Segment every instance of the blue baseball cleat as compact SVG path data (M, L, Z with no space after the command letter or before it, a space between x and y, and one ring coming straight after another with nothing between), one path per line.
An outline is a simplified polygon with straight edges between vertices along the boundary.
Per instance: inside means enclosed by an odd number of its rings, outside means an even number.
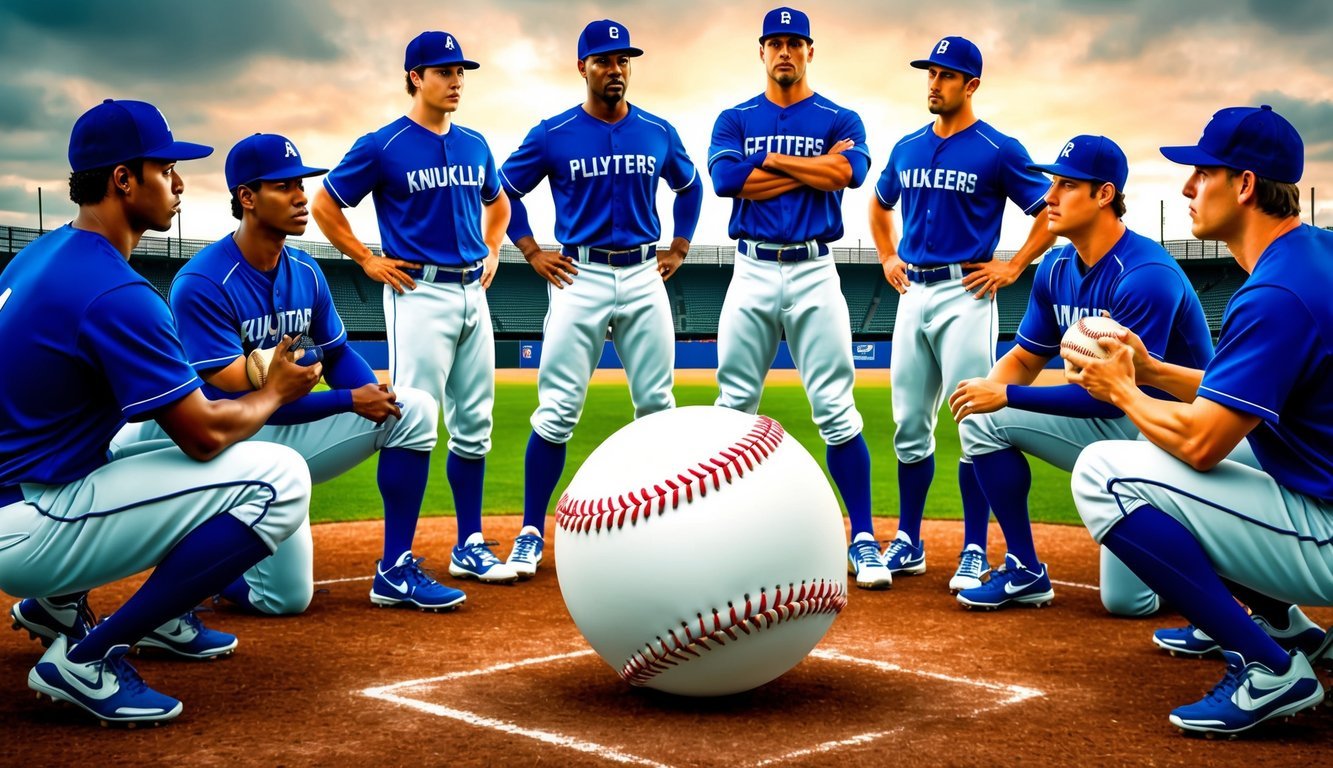
M538 529L532 526L524 526L515 540L513 547L505 563L517 574L519 579L526 580L534 576L538 566L543 559L544 539Z
M381 607L408 605L429 611L442 611L455 609L465 601L466 596L464 592L441 584L420 568L424 558L414 558L409 550L402 554L394 565L387 570L380 570L378 562L370 594L371 603Z
M926 569L924 550L924 541L914 545L909 537L903 531L898 531L883 553L883 560L885 565L892 574L920 575L925 573Z
M180 701L157 692L147 686L137 672L125 659L130 647L126 645L113 646L102 659L87 663L72 662L67 657L68 639L61 634L52 643L42 658L28 674L28 686L40 695L72 703L107 724L124 724L132 727L139 723L156 724L177 717L183 708Z
M25 599L13 605L10 612L13 630L26 630L31 638L39 640L43 646L49 646L58 635L64 635L76 642L84 638L97 622L88 604L86 594L81 596L73 603L60 605L53 603L48 599L32 598Z
M151 632L136 644L136 650L155 649L183 658L197 660L211 660L232 654L238 645L238 638L233 634L206 628L193 610L178 618L168 621Z
M1293 653L1290 669L1284 673L1276 673L1258 662L1247 664L1238 652L1222 651L1227 667L1226 675L1201 701L1174 709L1168 717L1171 723L1186 732L1234 735L1245 731L1269 719L1293 715L1303 710L1317 706L1323 700L1324 691L1306 656L1299 652Z
M1052 603L1054 595L1045 564L1041 564L1039 572L1030 570L1011 554L1007 554L1004 566L997 571L992 572L990 579L977 588L961 590L955 598L966 608L997 609L1014 602L1041 607Z
M863 532L856 535L848 550L848 572L854 575L855 584L860 588L873 590L890 588L892 583L892 575L885 564L872 534Z
M483 582L508 584L518 581L519 575L514 568L500 561L489 548L496 543L484 541L482 534L478 532L471 535L463 544L452 549L449 573L454 577L476 579Z
M1278 629L1264 617L1256 614L1252 616L1253 621L1287 651L1299 650L1310 655L1313 662L1318 655L1316 651L1325 640L1325 632L1302 612L1298 606L1293 605L1288 608L1288 621L1285 629ZM1155 645L1166 650L1174 656L1200 657L1221 652L1221 646L1207 634L1191 624L1181 628L1166 628L1155 631L1152 638Z

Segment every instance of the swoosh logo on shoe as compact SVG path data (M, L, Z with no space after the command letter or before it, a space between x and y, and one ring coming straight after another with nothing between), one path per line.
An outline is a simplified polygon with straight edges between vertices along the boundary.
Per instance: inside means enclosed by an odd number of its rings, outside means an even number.
M1251 681L1239 688L1235 697L1237 705L1247 710L1256 710L1270 703L1291 689L1300 680L1293 680L1275 688L1269 689L1260 688Z
M1016 585L1012 581L1005 583L1004 588L1006 594L1013 595L1029 587L1032 583L1021 585Z
M99 670L93 679L85 678L79 670L85 668L84 665L68 666L53 663L61 676L82 693L90 698L97 699L104 699L114 694L118 688L118 683L112 675L113 684L108 685L106 681L107 676Z
M408 585L406 581L402 582L401 584L395 583L386 578L383 578L384 582L401 594L407 595L408 591Z
M159 630L152 633L158 636L170 640L184 642L190 640L186 636L189 630L184 621L178 621L176 627L169 631Z

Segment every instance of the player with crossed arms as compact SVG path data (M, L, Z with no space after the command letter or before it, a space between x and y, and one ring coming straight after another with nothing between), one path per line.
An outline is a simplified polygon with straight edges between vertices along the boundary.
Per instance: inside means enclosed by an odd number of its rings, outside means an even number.
M80 207L76 219L25 247L0 275L0 357L7 365L0 387L0 589L27 598L12 609L16 623L50 644L28 676L29 688L72 703L107 723L163 722L181 714L182 702L149 688L125 659L130 646L152 637L168 646L187 645L202 633L196 620L184 623L178 618L278 548L307 523L310 483L304 460L288 447L247 441L277 408L306 394L319 378L321 366L300 367L284 358L293 340L284 336L267 385L236 400L209 401L176 336L169 309L155 289L127 263L145 230L169 231L184 188L176 162L211 155L210 147L176 141L162 113L145 102L106 100L76 121L70 139L70 198ZM150 576L119 609L96 627L86 601L87 590L151 569ZM129 420L155 419L171 439L108 456L108 441Z
M379 451L377 482L384 505L385 529L383 555L370 588L370 601L379 606L409 605L428 610L453 609L465 600L464 592L440 584L422 570L411 549L435 441L438 406L427 393L405 387L394 390L379 384L368 363L347 344L346 330L333 304L326 279L315 258L286 244L286 237L304 234L308 207L302 179L325 173L325 169L306 166L293 143L280 135L255 134L237 143L227 155L225 175L239 229L197 253L178 273L170 290L170 302L183 346L211 397L236 397L252 389L246 371L246 358L255 350L272 348L283 333L299 333L312 344L303 355L321 360L330 389L312 393L276 412L253 439L290 446L306 459L314 484L334 478ZM248 573L222 591L223 596L244 607L268 614L296 614L307 609L313 594L313 543L308 525ZM126 426L116 443L155 438L162 433L154 423Z
M412 39L405 52L405 84L414 104L408 114L359 139L315 194L311 211L326 238L382 284L391 382L396 387L423 390L440 404L449 438L446 472L453 495L459 539L451 554L450 575L498 583L513 583L519 576L493 554L482 533L482 500L485 458L491 447L495 369L493 332L485 290L493 279L510 210L499 184L494 159L483 136L452 121L462 96L465 73L480 66L465 58L458 40L448 32L427 31ZM385 253L376 255L355 235L342 208L357 206L368 195L372 195Z
M1027 507L1032 475L1025 453L1069 471L1083 448L1097 440L1137 438L1138 430L1118 409L1096 400L1078 385L1031 386L1048 361L1058 355L1063 334L1082 318L1107 315L1138 333L1153 358L1193 367L1204 365L1212 356L1212 339L1200 301L1181 267L1159 244L1129 230L1122 222L1128 166L1124 153L1110 138L1080 134L1066 143L1053 164L1030 166L1053 177L1045 198L1049 233L1068 238L1071 244L1048 254L1037 268L1027 308L1016 335L1016 345L998 361L987 377L962 380L948 401L958 424L964 455L971 459L985 495L1004 534L1008 549L1003 566L981 585L958 592L957 599L965 607L996 608L1015 603L1043 605L1055 596L1046 568L1037 555ZM1113 614L1136 616L1156 611L1158 597L1105 549L1101 551L1100 593L1103 604Z
M993 364L998 331L995 293L1015 280L1034 259L1052 245L1055 237L1047 232L1044 198L1049 185L1041 174L1027 168L1031 161L1023 145L975 117L971 100L981 83L982 57L976 45L961 37L944 37L925 58L910 63L928 73L928 110L936 116L934 122L900 140L894 147L870 202L870 226L887 282L901 294L896 311L891 357L891 381L900 502L898 530L883 555L892 573L922 574L927 567L920 532L927 494L934 477L935 428L942 399L961 379L985 376ZM964 519L964 541L957 568L948 585L952 591L978 586L989 567L986 550L989 509L971 463L964 456L957 469ZM1029 236L1011 262L994 261L1006 197L1035 218ZM893 213L901 201L903 232L899 243Z
M1215 114L1195 146L1162 147L1166 159L1194 168L1182 191L1189 199L1194 237L1223 240L1248 277L1228 302L1214 358L1202 369L1163 362L1144 353L1144 343L1132 332L1101 342L1110 355L1104 361L1066 350L1061 353L1075 369L1068 378L1126 413L1147 441L1104 441L1085 448L1074 468L1072 487L1079 513L1092 534L1163 598L1222 648L1228 671L1204 699L1172 710L1169 722L1189 732L1234 734L1320 704L1325 693L1304 649L1288 649L1234 599L1240 596L1269 622L1287 620L1275 602L1333 606L1333 304L1333 233L1301 224L1298 186L1304 163L1303 141L1292 125L1266 105L1223 109ZM1260 468L1235 461L1233 452L1246 440ZM1176 399L1161 399L1142 391L1153 386ZM1328 639L1312 654L1316 660L1329 650Z
M628 29L612 20L588 23L578 39L578 70L586 82L586 102L537 124L501 168L500 177L511 200L512 214L508 235L528 261L551 286L538 383L539 405L531 419L533 429L525 457L525 496L523 526L507 561L523 579L532 576L543 557L545 513L565 465L566 447L581 416L590 378L600 357L609 325L627 376L636 418L673 407L674 328L664 282L676 272L688 251L702 204L702 185L675 129L668 122L626 101L632 59L643 54L631 44ZM544 179L548 178L557 209L556 238L565 245L559 252L543 251L535 242L522 198ZM674 235L669 250L657 250L661 228L654 201L660 178L675 192Z
M771 10L764 18L759 52L768 76L765 92L721 113L715 124L707 162L717 195L734 199L728 234L738 240L733 276L724 301L718 328L718 405L756 413L766 377L784 331L812 407L814 420L827 446L827 466L847 509L853 537L849 552L849 567L859 588L888 589L892 580L880 557L871 518L870 457L862 432L863 422L853 398L854 373L849 313L828 243L842 237L841 190L861 185L871 163L860 116L815 93L804 74L815 53L807 15L786 7Z

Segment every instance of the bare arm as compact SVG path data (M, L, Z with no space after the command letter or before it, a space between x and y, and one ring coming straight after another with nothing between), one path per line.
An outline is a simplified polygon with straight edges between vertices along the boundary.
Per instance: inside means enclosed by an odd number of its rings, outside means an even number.
M886 209L879 202L877 198L872 196L869 211L869 223L872 236L886 281L901 295L908 290L909 282L906 275L906 266L897 253L899 237L893 215L893 209Z
M418 263L405 261L388 256L376 256L355 234L343 210L322 186L316 192L310 206L310 210L320 230L334 247L356 262L371 279L388 285L399 294L416 287L415 282L401 270L408 268L416 269L422 266Z
M852 164L839 152L820 156L806 157L769 153L764 160L763 168L789 176L801 184L823 191L830 192L844 189L852 182Z
M760 201L771 199L785 193L803 187L802 183L788 176L782 175L759 168L755 168L748 176L741 191L735 196L740 199Z
M1051 248L1057 238L1047 230L1048 212L1044 207L1035 217L1027 239L1013 258L1008 263L995 260L963 265L969 273L963 277L963 287L972 292L977 299L993 298L1000 289L1014 283L1037 257Z
M493 201L483 206L482 215L482 230L483 240L490 251L483 261L483 271L481 282L483 288L488 288L493 280L499 263L499 252L510 218L511 208L508 196L502 190Z
M965 416L997 411L1008 406L1007 386L1012 384L1026 386L1034 382L1048 360L1017 345L999 359L986 378L974 378L963 380L949 398L950 409L956 421L961 421Z

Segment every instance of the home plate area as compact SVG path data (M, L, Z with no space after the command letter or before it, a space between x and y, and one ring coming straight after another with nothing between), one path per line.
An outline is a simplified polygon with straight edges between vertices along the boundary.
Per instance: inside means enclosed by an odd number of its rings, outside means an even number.
M841 762L838 753L909 733L914 746L945 748L960 719L977 718L991 711L1044 695L1035 689L926 671L820 648L788 674L757 690L722 698L686 698L620 684L613 671L589 650L580 650L366 689L360 694L438 717L500 732L517 739L530 739L568 751L550 756L556 764L586 763L667 766L822 764Z

